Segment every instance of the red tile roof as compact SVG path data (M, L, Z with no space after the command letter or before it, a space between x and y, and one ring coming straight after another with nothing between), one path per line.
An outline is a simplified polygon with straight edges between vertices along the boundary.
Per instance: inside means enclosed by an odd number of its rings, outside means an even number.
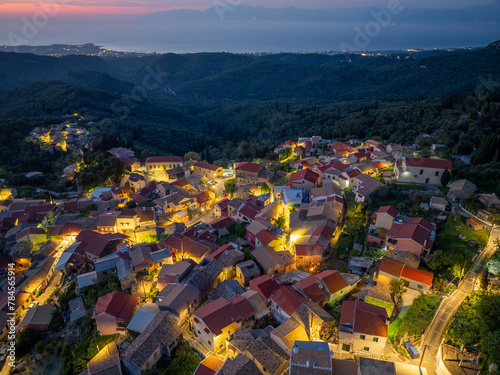
M156 156L154 157L150 157L146 159L146 163L166 163L179 162L183 162L183 158L178 156Z
M353 178L361 174L361 172L357 169L352 169L354 170L350 170L346 172L345 172L349 178Z
M349 286L345 281L340 272L336 270L327 270L322 272L315 275L315 278L323 281L331 295Z
M432 273L417 269L412 267L406 266L404 266L403 273L402 271L401 277L421 283L430 286L432 286L433 277Z
M194 162L194 167L196 167L212 171L216 171L223 168L211 164L199 161L195 163Z
M306 298L305 298L299 293L291 286L282 286L271 295L270 299L284 311L287 315L291 316L303 303L308 302Z
M241 170L242 171L254 173L259 173L262 168L261 164L247 162L243 162L241 163L237 163L235 167L236 172L237 171Z
M308 251L308 246L304 244L296 244L295 247L295 255L298 256L306 256L310 255Z
M201 205L208 204L206 203L210 201L210 195L209 191L204 191L194 194L195 199L196 199L198 204Z
M360 151L353 154L357 159L365 158L370 159L371 157L371 153L369 152L364 151Z
M211 222L208 224L212 229L216 230L224 228L231 222L232 222L232 219L226 216L227 217L221 217L221 218Z
M388 337L387 312L384 308L366 303L358 300L353 301L344 301L342 305L342 309L340 321L340 324L349 324L353 326L353 333L366 334L381 337Z
M329 240L332 238L334 232L334 228L331 227L326 225L322 225L317 227L316 228L312 234L313 236L317 235Z
M107 314L112 316L123 321L129 321L134 311L136 306L140 300L139 298L125 293L117 292L113 292L100 297L97 301L96 306L94 312L94 317L103 314Z
M337 142L333 144L330 144L330 147L334 150L338 152L342 152L347 151L352 147L342 142Z
M327 170L329 169L333 169L343 172L348 166L337 160L334 160L334 161L318 165L315 167L323 173Z
M382 206L373 214L376 218L376 214L382 213L386 213L392 217L395 218L398 216L399 212L397 209L391 206Z
M236 295L238 296L230 297L229 301L236 309L244 321L245 320L251 318L256 312L248 300L241 295Z
M252 220L254 220L255 216L260 212L260 208L254 204L250 203L245 203L239 208L238 212Z
M249 289L258 292L262 297L266 301L272 294L274 292L279 289L279 285L277 283L274 279L267 275L263 275L259 277L249 281Z
M235 322L241 322L243 319L233 304L232 304L227 300L222 297L200 308L193 313L193 316L199 320L203 321L212 334L217 335L221 333L224 328Z
M139 192L141 195L146 196L152 193L156 188L156 182L154 181L152 181L147 184L146 184L144 188L142 188Z
M267 245L276 240L279 240L279 237L273 233L268 231L264 229L260 231L259 232L256 236L256 237L263 246L267 246Z
M169 183L172 186L185 187L190 185L189 181L187 179L183 178L176 181Z
M319 174L310 169L305 169L292 173L287 183L287 185L291 185L295 182L301 180L305 180L315 184L319 178Z
M235 249L232 245L228 244L225 244L220 247L215 251L208 256L208 258L213 258L218 259L225 251L229 250L233 250Z
M222 210L220 211L226 210L230 202L230 200L226 198L216 203L215 205L219 207Z
M452 170L452 164L450 160L442 159L415 158L405 157L404 161L407 166L426 168L441 169L447 169Z
M208 356L210 357L205 358L198 366L193 375L214 375L222 365L223 361L213 356Z
M385 237L396 239L410 239L423 246L429 238L431 232L428 228L433 225L428 222L426 219L416 220L420 218L413 218L413 220L409 219L403 224L398 223L394 223L393 225Z
M422 217L411 217L413 218L409 218L405 223L406 224L416 224L421 226L429 231L429 232L433 230L434 229L434 225L426 219Z
M317 280L314 276L310 276L295 283L293 286L303 292L312 302L319 303L325 300L325 295L322 291Z
M398 261L390 258L388 257L383 257L380 261L378 268L379 271L392 275L399 278L401 275L404 267L405 267L404 263Z

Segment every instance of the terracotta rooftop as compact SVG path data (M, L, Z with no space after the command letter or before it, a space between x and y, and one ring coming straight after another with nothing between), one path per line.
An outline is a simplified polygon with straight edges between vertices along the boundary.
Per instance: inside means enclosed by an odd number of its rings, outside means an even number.
M199 161L195 163L194 162L194 167L196 167L209 170L212 171L216 171L222 168L211 164Z
M277 283L274 279L267 275L263 275L249 281L249 289L258 292L262 296L265 301L272 295L272 293L279 289L279 285Z
M117 292L113 292L100 297L97 301L94 311L94 317L103 314L107 314L119 319L123 321L127 321L131 318L136 306L139 302L139 298L125 293Z
M419 282L426 285L431 286L432 286L433 277L432 273L415 268L407 266L405 266L402 272L401 277Z
M235 167L235 170L238 171L242 171L254 173L259 173L262 168L262 165L255 163L245 162L241 162L243 163L237 163Z
M295 290L294 290L292 286L284 286L281 287L271 295L270 299L284 311L287 315L291 316L299 306L308 300Z
M238 210L238 212L252 220L254 220L256 215L261 211L259 207L252 203L244 203Z
M287 185L291 185L295 182L301 180L305 180L315 184L319 178L319 174L310 169L305 169L292 173L287 183Z
M340 322L342 330L342 325L348 325L352 327L354 333L366 334L374 336L384 337L388 337L387 312L384 308L366 303L362 301L357 300L353 301L343 301Z
M232 219L226 216L224 217L220 217L222 218L213 221L208 224L212 229L216 230L224 228L230 223L232 222Z
M193 318L196 322L196 319L203 321L212 334L217 335L221 333L224 328L234 322L241 322L243 319L238 311L233 304L224 298L220 298L201 307L193 313Z
M293 285L296 289L300 290L305 296L313 302L319 303L325 300L325 295L318 284L317 280L314 276L310 276L297 282Z
M379 271L392 275L399 278L401 275L405 266L404 263L398 261L390 258L389 257L385 257L381 259L378 267Z
M450 160L442 159L415 158L405 157L404 161L407 166L425 168L441 169L445 169L452 170L452 164Z
M382 206L375 212L374 213L372 217L376 216L376 214L382 213L386 213L392 217L395 218L398 216L399 212L397 209L391 206Z
M315 275L315 278L322 281L326 286L330 294L333 294L349 286L348 285L343 278L340 272L336 270L327 270L322 272Z

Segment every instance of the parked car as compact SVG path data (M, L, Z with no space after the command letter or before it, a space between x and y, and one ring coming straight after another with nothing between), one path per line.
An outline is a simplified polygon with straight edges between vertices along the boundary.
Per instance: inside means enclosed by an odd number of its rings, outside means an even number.
M222 177L225 178L229 178L234 176L234 173L232 172L225 172Z
M421 357L418 351L414 345L410 342L406 342L405 341L404 346L413 360L414 359Z

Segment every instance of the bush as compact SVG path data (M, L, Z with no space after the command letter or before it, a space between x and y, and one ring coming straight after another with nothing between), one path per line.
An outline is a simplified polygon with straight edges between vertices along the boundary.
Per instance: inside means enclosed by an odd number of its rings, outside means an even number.
M24 329L18 336L16 340L16 358L19 359L23 357L31 351L35 345L40 339L39 333L31 329Z

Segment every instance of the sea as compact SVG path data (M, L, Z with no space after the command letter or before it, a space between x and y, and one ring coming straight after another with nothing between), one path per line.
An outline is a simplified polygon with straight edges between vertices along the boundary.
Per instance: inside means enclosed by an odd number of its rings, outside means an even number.
M362 51L420 49L471 47L483 47L500 38L500 25L496 23L455 25L451 24L402 24L395 21L389 25L367 28L367 24L339 23L289 23L247 21L243 22L229 21L205 21L193 23L177 22L147 22L135 19L77 19L49 18L45 22L24 18L0 18L0 45L23 45L76 44L93 43L112 50L125 51L169 53L222 52L243 53L274 52L307 52L356 50Z

